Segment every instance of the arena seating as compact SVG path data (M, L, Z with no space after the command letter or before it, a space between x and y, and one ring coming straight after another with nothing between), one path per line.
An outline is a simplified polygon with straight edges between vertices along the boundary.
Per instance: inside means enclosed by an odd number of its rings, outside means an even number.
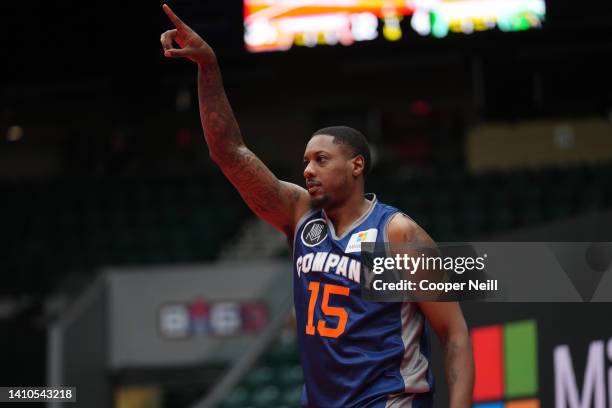
M56 273L79 269L91 269L101 265L200 261L213 259L226 239L232 236L248 212L238 196L223 180L215 180L214 190L209 180L167 180L144 182L80 182L1 186L4 210L0 216L5 227L0 235L3 250L13 255L4 257L3 270L15 272L7 275L19 281L20 272L41 270ZM379 191L380 199L402 208L426 229L437 240L468 239L518 227L536 224L612 206L612 164L587 167L509 172L496 172L473 176L458 172L451 175L427 175L406 183L402 189L374 181L372 191ZM208 197L206 192L209 188L220 193Z
M208 261L213 260L226 240L235 235L239 227L250 213L238 195L221 175L194 179L137 181L115 180L76 180L69 182L2 184L0 190L2 200L0 246L2 269L7 272L4 288L10 292L47 292L55 279L71 272L84 273L105 265L126 265ZM470 175L462 171L452 173L421 175L398 186L392 179L373 176L367 191L378 191L380 199L406 211L438 241L472 239L503 231L565 218L612 206L612 163L602 165L486 173L478 175Z
M401 190L389 185L373 185L369 190L382 192L378 195L382 201L390 203L404 210L429 232L435 240L442 241L473 239L504 231L563 219L573 215L583 214L600 209L612 207L612 164L605 165L526 170L506 172L490 172L478 175L470 175L460 171L449 174L428 175L420 176L413 182L406 182Z
M297 346L294 341L278 341L271 346L269 351L263 358L260 364L245 377L240 385L230 392L219 406L221 408L281 408L298 407L303 380L302 368L298 361Z
M0 259L7 281L3 288L10 293L31 292L42 293L52 290L53 281L68 274L88 274L105 265L123 265L210 261L214 259L227 239L233 236L248 214L248 210L238 195L226 181L220 177L203 179L136 181L106 180L98 181L80 180L58 183L5 184L0 186L3 210L0 214L0 222L3 226L0 236L1 251L6 253Z

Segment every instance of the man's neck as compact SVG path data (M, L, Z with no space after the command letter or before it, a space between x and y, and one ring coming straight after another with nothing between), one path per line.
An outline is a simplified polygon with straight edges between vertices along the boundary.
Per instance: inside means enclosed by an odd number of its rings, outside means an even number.
M334 227L335 232L337 236L341 236L355 221L368 211L369 208L372 203L364 197L363 191L359 191L361 192L352 196L345 202L341 205L337 207L324 210L327 217L331 222Z

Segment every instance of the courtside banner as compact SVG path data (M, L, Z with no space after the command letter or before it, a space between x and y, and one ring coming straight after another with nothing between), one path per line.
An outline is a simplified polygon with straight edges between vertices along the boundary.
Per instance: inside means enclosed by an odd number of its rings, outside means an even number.
M427 247L416 244L376 243L361 243L362 268L361 281L362 291L361 295L365 300L381 302L416 301L463 301L467 300L490 302L612 302L612 242L471 242L467 243L438 243L437 248Z

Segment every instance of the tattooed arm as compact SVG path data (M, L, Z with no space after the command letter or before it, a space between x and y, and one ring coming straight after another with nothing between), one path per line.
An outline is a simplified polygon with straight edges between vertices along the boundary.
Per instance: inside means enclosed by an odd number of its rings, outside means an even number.
M218 164L225 175L237 189L248 205L258 216L267 221L289 236L293 233L293 227L296 221L307 208L309 198L306 190L296 185L278 180L257 156L244 145L239 128L224 91L219 68L215 62L199 66L198 82L200 113L205 136L213 161Z
M259 158L245 146L239 128L224 90L220 70L214 53L210 46L196 33L177 17L165 4L164 10L176 28L165 32L161 38L165 56L172 58L187 58L198 64L198 87L200 114L205 137L212 159L237 189L249 207L260 217L291 237L296 220L308 209L309 198L306 190L296 185L278 180ZM173 41L181 47L174 48Z
M474 366L471 343L467 326L458 302L418 302L419 307L438 336L444 352L444 361L447 383L449 390L449 408L468 408L472 406L472 397L474 378ZM421 227L408 217L401 215L397 215L390 222L388 228L388 241L394 243L406 243L415 244L419 246L435 248L435 243Z
M419 306L427 318L438 337L442 346L444 354L444 363L449 394L449 408L468 408L472 406L472 397L474 378L474 367L471 343L467 327L458 303L454 302L420 302Z

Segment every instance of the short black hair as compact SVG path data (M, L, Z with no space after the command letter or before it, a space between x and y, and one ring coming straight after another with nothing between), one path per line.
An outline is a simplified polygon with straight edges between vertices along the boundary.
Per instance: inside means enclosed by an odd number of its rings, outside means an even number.
M366 138L361 132L353 128L346 126L331 126L320 129L313 133L311 137L319 135L328 135L334 137L334 143L344 145L352 151L353 157L361 155L365 158L364 169L364 174L368 174L371 170L371 157L370 148Z

